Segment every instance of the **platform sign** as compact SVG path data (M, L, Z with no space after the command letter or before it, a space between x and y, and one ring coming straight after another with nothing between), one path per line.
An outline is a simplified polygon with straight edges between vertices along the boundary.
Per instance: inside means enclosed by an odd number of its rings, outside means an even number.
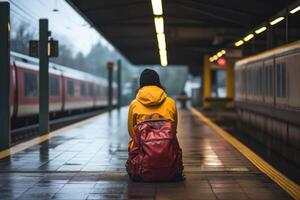
M59 42L56 40L51 39L48 44L48 53L49 57L58 57L59 55Z
M58 57L59 55L59 42L56 40L50 39L48 43L48 56L51 57ZM29 43L29 56L38 58L39 56L39 41L35 40L30 40Z
M29 56L34 57L38 58L36 57L38 57L39 46L39 42L36 40L30 40L29 43Z

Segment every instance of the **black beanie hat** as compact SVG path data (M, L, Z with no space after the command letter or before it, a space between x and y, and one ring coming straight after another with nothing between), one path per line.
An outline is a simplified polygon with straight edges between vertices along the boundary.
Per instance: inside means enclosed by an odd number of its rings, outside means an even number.
M149 69L146 69L141 73L140 78L140 88L144 87L145 86L155 85L159 87L163 87L161 85L159 76L157 72L153 70Z

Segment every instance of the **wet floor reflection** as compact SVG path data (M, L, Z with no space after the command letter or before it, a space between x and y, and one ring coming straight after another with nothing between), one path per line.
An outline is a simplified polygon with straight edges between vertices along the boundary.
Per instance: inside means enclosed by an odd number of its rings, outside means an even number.
M288 159L283 156L284 154L293 158L297 158L292 155L299 155L299 150L291 145L279 139L274 136L257 129L248 124L236 119L236 116L234 112L223 113L221 114L217 114L214 112L209 113L210 118L229 132L244 144L257 154L261 156L265 160L278 170L285 174L289 178L299 184L300 182L300 168L298 164ZM283 155L281 155L280 155L279 151L283 152Z
M7 158L0 160L0 199L81 199L192 199L289 199L286 193L267 177L261 173L236 150L190 113L186 111L181 111L179 116L178 137L183 150L183 156L185 168L186 181L182 182L160 183L135 183L130 181L125 170L125 164L127 157L127 143L129 138L127 132L127 109L123 108L120 112L115 111L101 115L94 120L68 130L46 142L32 147Z

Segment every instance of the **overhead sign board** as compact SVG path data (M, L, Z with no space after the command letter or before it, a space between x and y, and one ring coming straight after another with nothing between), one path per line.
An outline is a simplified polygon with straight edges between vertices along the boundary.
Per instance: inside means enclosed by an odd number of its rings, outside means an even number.
M59 42L56 40L51 39L48 43L48 56L51 57L58 57L59 55ZM29 56L38 58L39 56L39 41L35 40L30 40L29 43Z

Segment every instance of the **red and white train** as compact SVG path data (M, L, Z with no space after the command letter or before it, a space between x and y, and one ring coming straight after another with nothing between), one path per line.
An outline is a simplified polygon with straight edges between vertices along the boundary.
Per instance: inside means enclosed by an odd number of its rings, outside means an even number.
M95 108L108 106L107 90L108 86L107 80L87 73L76 70L52 63L49 63L49 113L62 113ZM14 52L11 52L11 112L12 117L18 118L37 115L39 111L38 69L38 59ZM113 85L113 106L117 103L116 97L117 87L115 83Z

